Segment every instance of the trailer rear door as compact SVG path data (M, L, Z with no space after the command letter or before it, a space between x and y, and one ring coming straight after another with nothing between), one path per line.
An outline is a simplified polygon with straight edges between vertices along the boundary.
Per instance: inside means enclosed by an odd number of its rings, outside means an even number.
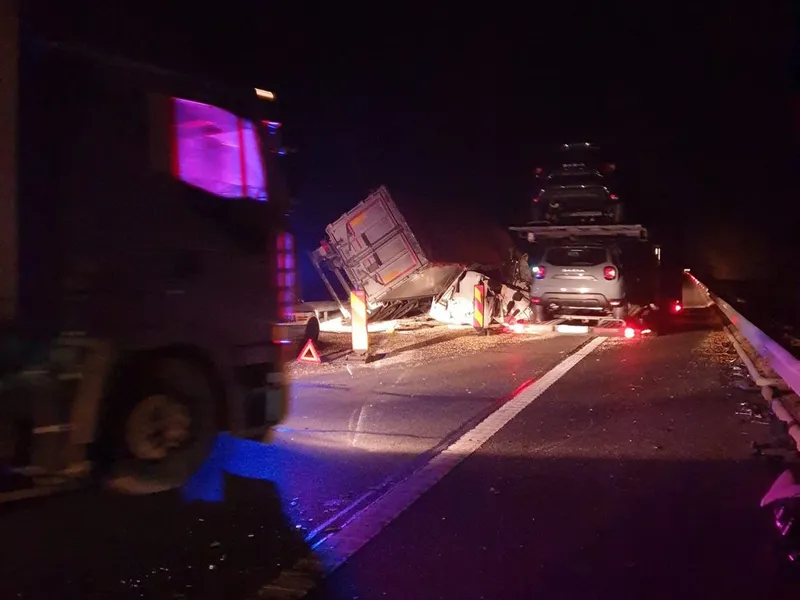
M344 269L353 284L363 289L371 302L378 302L391 291L412 278L427 266L429 261L385 187L381 187L353 209L326 228L328 238L344 261Z

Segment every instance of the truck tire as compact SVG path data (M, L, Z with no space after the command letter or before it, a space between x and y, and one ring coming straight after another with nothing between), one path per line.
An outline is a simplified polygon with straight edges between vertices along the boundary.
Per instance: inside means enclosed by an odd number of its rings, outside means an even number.
M549 315L547 310L544 306L540 305L534 305L533 310L533 315L534 323L538 324L543 323L549 320Z
M614 224L621 224L624 222L624 218L623 205L620 203L618 203L613 206L612 219Z
M304 342L306 342L310 339L316 344L319 338L320 330L320 323L316 317L310 319L307 323L304 336Z
M612 316L614 319L623 320L627 317L628 310L626 305L621 306L612 308Z
M181 486L201 465L211 453L217 433L215 413L218 398L208 378L199 366L183 358L165 356L152 359L125 378L123 384L109 401L114 404L108 439L111 452L106 486L115 491L127 494L146 494L169 490Z
M16 459L19 454L19 447L21 438L19 425L11 415L0 413L0 463L14 465L18 464Z

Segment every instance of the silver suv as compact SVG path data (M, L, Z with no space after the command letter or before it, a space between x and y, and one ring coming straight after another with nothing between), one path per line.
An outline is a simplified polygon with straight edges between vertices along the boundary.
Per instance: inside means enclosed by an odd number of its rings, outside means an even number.
M624 319L626 315L625 287L618 250L612 246L583 244L564 246L554 246L547 249L539 263L532 267L534 280L530 290L537 320L541 322L556 317L592 319L606 317L610 314L613 318Z

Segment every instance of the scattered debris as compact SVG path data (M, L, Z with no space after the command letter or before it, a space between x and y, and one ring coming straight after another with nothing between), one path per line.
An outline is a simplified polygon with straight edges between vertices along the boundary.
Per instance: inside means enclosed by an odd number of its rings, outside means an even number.
M760 392L761 388L755 385L751 380L742 378L734 380L735 387L743 391L754 392Z
M735 415L744 416L754 423L764 425L769 425L770 417L767 407L753 402L743 401L739 403Z
M700 361L707 363L730 365L738 364L739 358L728 337L723 330L709 332L705 337L702 342L694 351Z
M402 364L410 366L418 364L496 348L502 345L526 343L533 339L546 339L558 335L554 333L545 333L535 336L519 336L498 331L486 336L477 335L472 328L456 328L442 324L406 332L370 334L370 351L378 358L369 364L353 366L347 365L344 359L349 351L351 342L349 334L321 334L318 346L323 362L322 364L306 364L293 362L288 367L288 373L294 378L346 371L352 375L361 369L380 369L388 366Z

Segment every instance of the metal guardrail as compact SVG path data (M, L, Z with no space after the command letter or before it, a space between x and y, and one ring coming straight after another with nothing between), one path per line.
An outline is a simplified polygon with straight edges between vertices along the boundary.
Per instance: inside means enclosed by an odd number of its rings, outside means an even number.
M773 383L765 380L759 382L758 371L728 328L727 333L757 386L761 386L761 393L775 418L784 424L786 433L794 443L796 451L800 453L800 413L798 409L797 398L800 394L800 361L758 328L723 299L717 296L705 285L687 270L686 273L708 301L716 305L726 316L734 328L747 340L754 350L795 394L793 401L776 391ZM776 500L797 497L794 488L797 479L789 468L779 476L761 502L762 508L769 505L778 506L782 504Z
M725 300L717 296L704 284L689 272L685 273L710 301L717 305L733 325L751 345L755 351L796 394L800 395L800 361L779 344L773 340L737 311Z

